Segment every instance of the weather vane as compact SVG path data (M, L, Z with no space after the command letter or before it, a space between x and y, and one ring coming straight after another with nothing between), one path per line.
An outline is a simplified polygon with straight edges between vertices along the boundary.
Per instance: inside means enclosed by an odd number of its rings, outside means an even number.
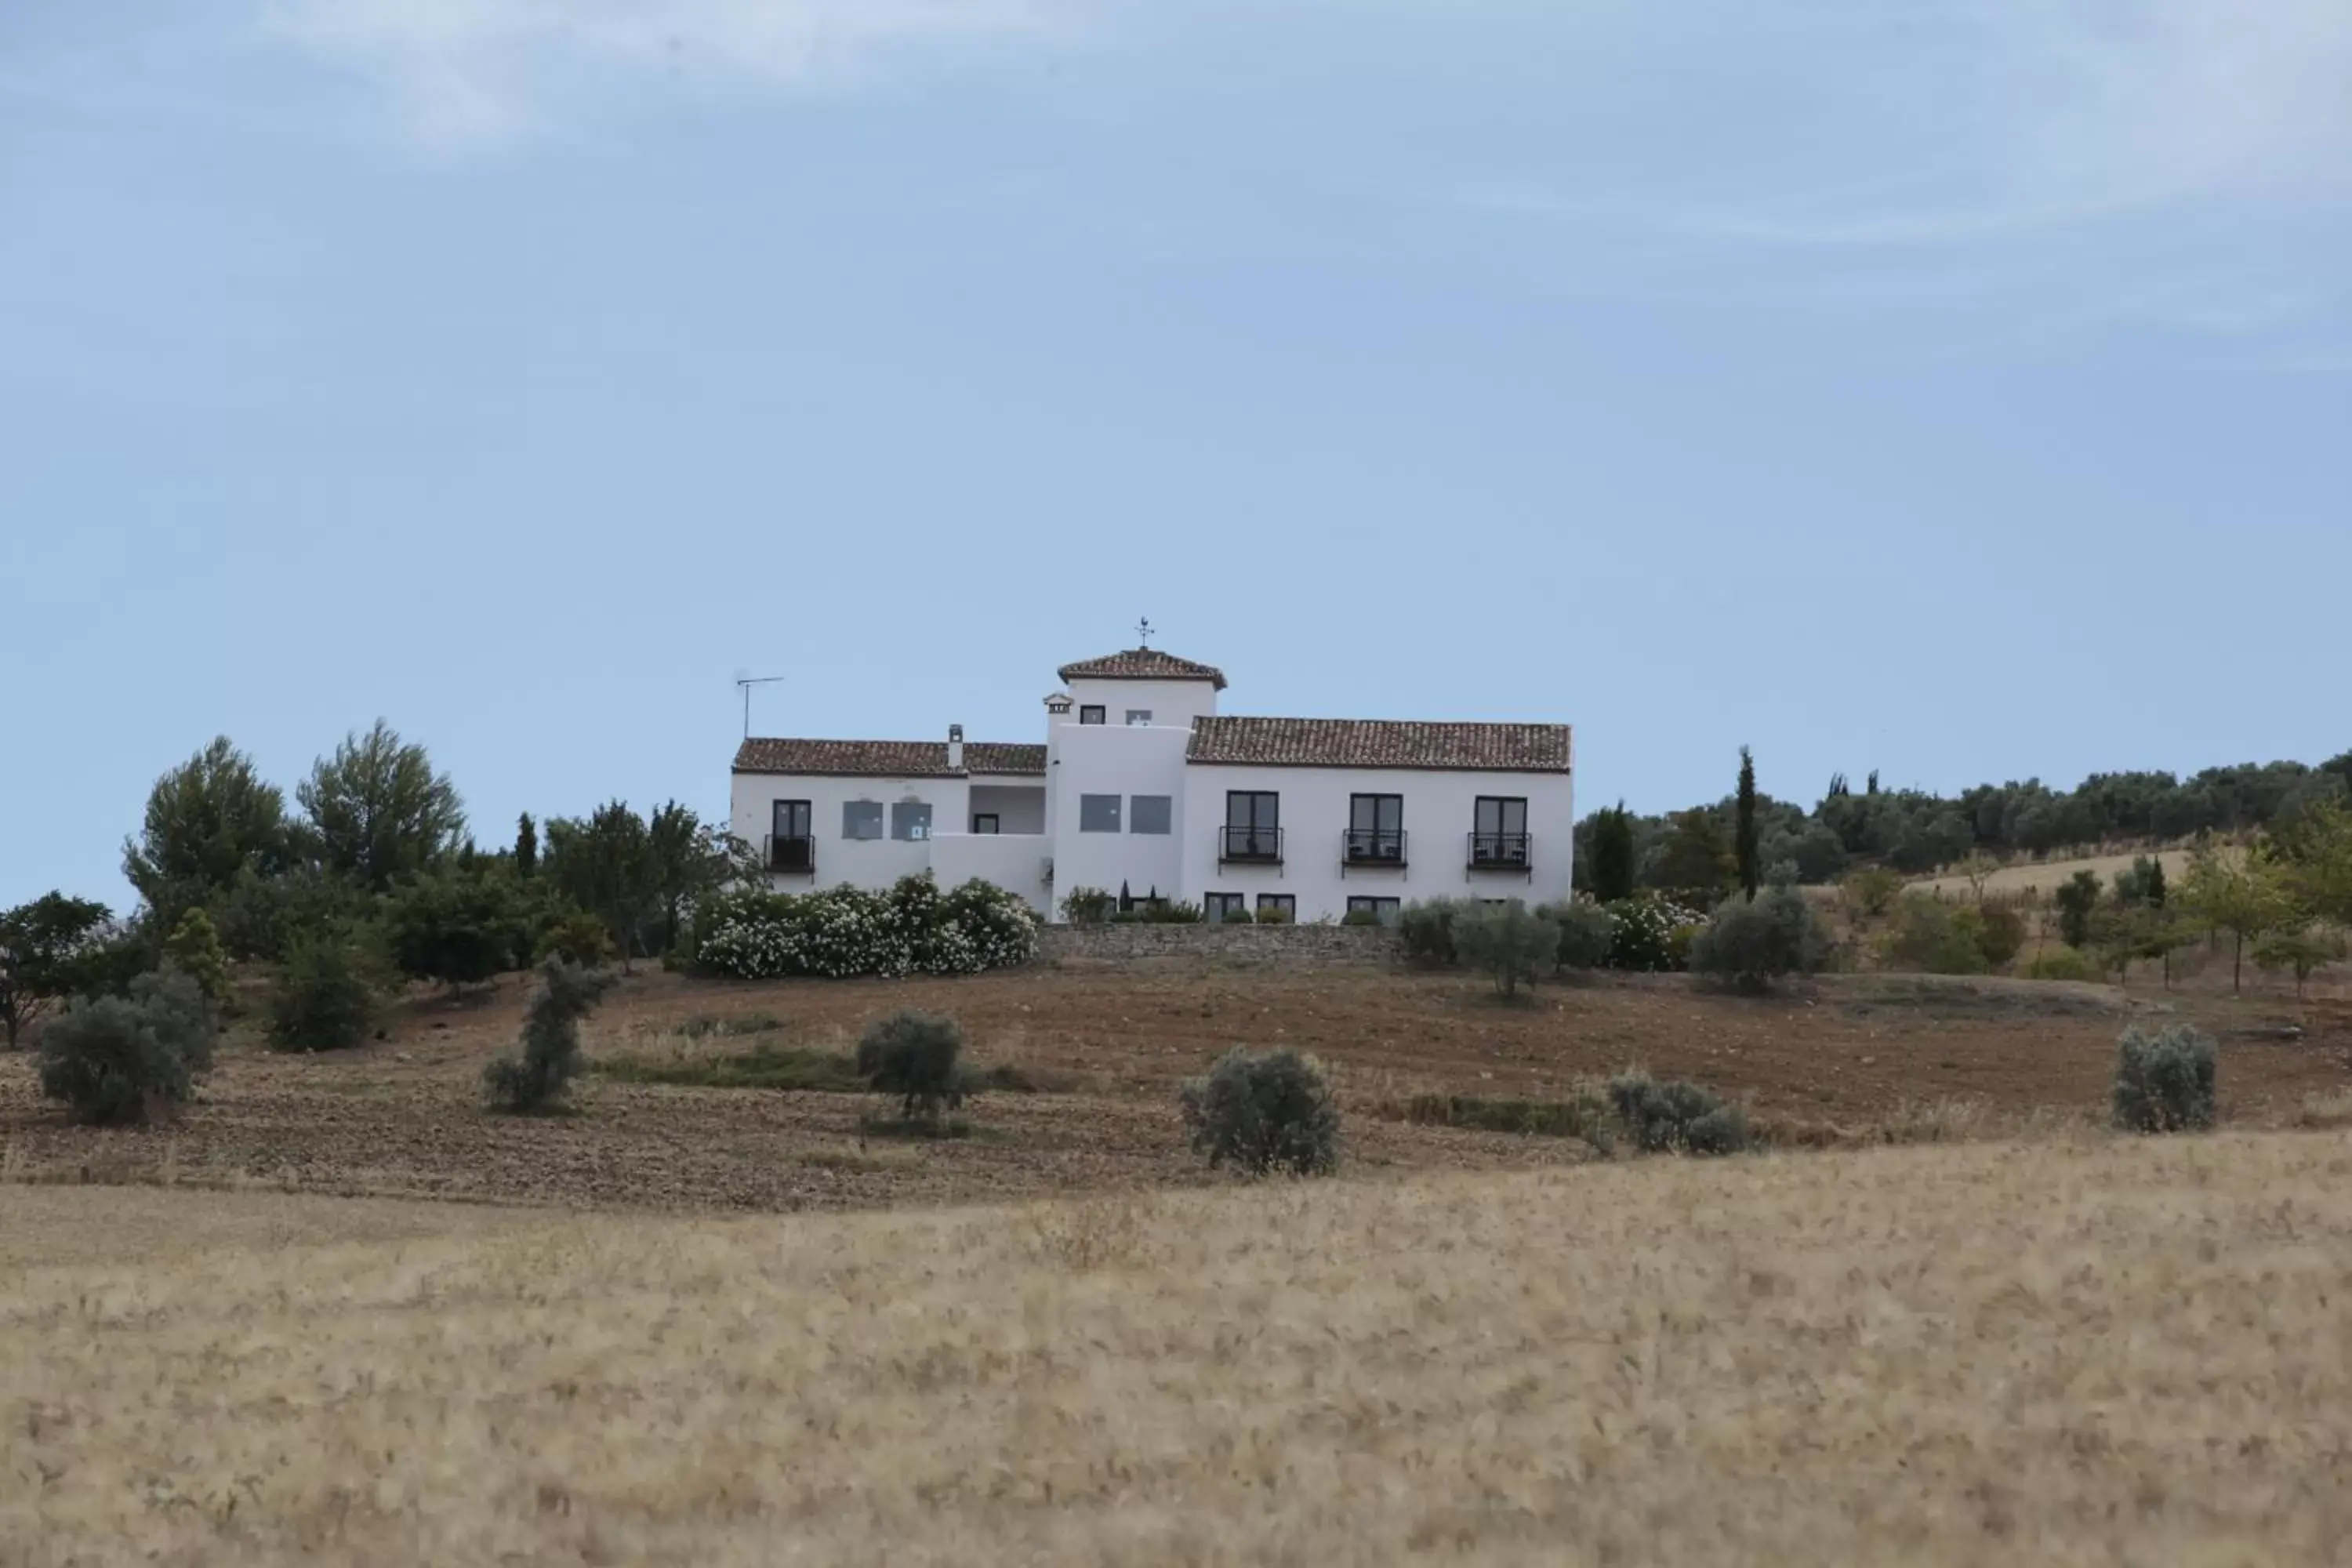
M1152 628L1147 616L1140 620L1138 628L1140 647L1149 648L1149 638L1152 634Z

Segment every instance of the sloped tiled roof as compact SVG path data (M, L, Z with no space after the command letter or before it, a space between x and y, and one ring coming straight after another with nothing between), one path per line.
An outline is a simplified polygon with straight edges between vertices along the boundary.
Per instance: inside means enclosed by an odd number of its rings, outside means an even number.
M1558 724L1438 722L1206 716L1195 718L1187 751L1187 763L1374 768L1570 772L1572 767L1571 728Z
M735 773L894 777L957 776L948 765L946 742L863 741L754 737L742 742L732 767ZM965 745L963 774L1045 774L1046 748L1041 744L972 742Z
M1227 680L1218 668L1154 649L1139 647L1063 666L1057 673L1064 681L1077 679L1208 680L1218 689L1224 689Z

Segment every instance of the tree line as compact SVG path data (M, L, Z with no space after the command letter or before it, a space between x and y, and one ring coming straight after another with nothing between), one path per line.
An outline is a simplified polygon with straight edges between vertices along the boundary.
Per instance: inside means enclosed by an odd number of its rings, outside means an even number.
M123 844L123 870L140 902L121 920L103 903L55 891L0 914L0 1026L12 1047L24 1028L68 997L124 993L134 977L169 964L215 989L226 987L225 958L276 964L287 993L324 1005L318 1016L278 1020L289 1045L344 1044L368 1016L364 997L399 975L463 987L553 954L585 962L617 953L624 962L664 952L679 937L695 898L754 872L750 847L674 800L642 815L615 800L580 818L520 816L512 840L485 850L472 834L458 790L424 750L382 722L349 735L293 786L292 800L226 736L218 738L154 782L138 828Z
M1577 885L1606 901L1642 889L1695 891L1769 882L1827 883L1861 866L1883 866L1910 876L1931 872L1977 855L2003 858L2286 827L2323 804L2352 802L2352 750L2317 765L2287 761L2210 768L2186 778L2163 771L2094 774L2072 790L2055 790L2037 780L1982 784L1949 797L1917 790L1883 788L1874 771L1858 791L1838 774L1811 809L1755 793L1751 762L1743 748L1741 788L1718 802L1660 815L1634 815L1620 805L1590 815L1576 826Z

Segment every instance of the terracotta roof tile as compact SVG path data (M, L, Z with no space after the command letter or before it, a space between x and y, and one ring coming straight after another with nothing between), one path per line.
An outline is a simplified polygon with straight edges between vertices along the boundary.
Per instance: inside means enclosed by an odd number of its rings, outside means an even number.
M1565 772L1572 771L1571 728L1555 724L1437 722L1209 716L1195 718L1187 752L1188 763Z
M784 738L755 738L743 741L732 766L735 773L900 777L954 776L948 765L946 742L859 741ZM965 745L964 774L1045 774L1046 749L1041 744L972 742Z
M1153 649L1139 647L1063 666L1057 672L1061 679L1209 680L1220 690L1228 684L1223 673L1215 668Z

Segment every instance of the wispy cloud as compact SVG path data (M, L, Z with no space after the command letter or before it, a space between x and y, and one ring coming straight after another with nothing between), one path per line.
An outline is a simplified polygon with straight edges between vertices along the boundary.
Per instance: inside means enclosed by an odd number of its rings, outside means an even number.
M1066 18L1071 0L266 0L262 24L267 34L378 82L406 131L436 148L461 149L569 130L607 97L653 84L799 90L844 80L911 49L1047 32Z

